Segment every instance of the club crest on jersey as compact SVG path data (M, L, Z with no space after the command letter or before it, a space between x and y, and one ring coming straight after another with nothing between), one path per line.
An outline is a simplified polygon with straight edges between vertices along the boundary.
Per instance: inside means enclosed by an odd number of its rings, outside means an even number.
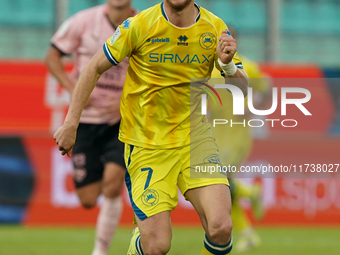
M110 45L112 46L114 42L118 39L121 34L119 27L118 27L112 37L111 36Z
M209 32L206 32L200 36L199 43L200 41L200 46L204 49L208 50L213 49L216 44L217 40L215 35Z
M143 192L141 199L144 205L149 206L149 207L153 206L157 204L159 200L159 195L157 191L153 189L148 189Z

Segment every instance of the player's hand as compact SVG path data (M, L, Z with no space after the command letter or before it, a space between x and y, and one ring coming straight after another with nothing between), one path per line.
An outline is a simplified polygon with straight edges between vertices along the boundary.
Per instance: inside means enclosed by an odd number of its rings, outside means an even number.
M63 155L67 154L70 158L75 141L76 137L76 128L71 126L66 126L65 124L59 128L55 133L53 137L57 144L62 155Z
M229 64L232 60L237 50L236 41L233 37L227 34L227 31L223 31L219 39L217 47L217 53L221 61L225 64Z

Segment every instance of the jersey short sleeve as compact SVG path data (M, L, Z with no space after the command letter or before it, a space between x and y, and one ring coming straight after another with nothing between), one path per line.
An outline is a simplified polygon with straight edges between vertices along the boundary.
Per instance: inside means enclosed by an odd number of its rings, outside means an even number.
M84 24L81 19L81 17L78 13L65 21L60 27L51 40L51 44L54 46L63 53L67 55L74 53L80 43L82 33L83 33L84 28Z
M228 28L226 24L221 20L222 21L218 22L217 26L218 38L222 33L222 32L226 30L229 36L230 35L231 35ZM243 65L238 53L236 52L233 58L233 61L235 65L239 68L243 69ZM222 71L222 70L218 63L218 56L216 51L215 58L215 64L216 68L220 71Z
M132 53L138 44L138 29L135 23L136 23L134 18L129 18L122 23L116 30L112 37L107 40L103 47L106 56L110 62L114 65L116 65L122 61L126 57L130 57Z

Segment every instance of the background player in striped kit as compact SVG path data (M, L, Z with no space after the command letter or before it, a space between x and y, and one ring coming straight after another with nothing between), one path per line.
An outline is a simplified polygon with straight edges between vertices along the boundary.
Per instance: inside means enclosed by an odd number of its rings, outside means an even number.
M121 119L119 107L121 95L128 65L127 57L119 67L113 67L104 74L97 83L82 113L77 133L77 140L73 150L74 180L77 192L82 205L86 208L91 208L95 206L99 195L103 192L104 198L97 220L95 245L92 255L106 255L115 231L118 225L122 209L122 202L120 196L121 189L124 182L125 165L123 156L124 146L118 139L119 124ZM106 4L87 9L77 13L65 21L53 37L46 58L47 65L52 74L57 78L60 84L72 94L77 80L81 72L92 57L102 46L106 39L114 33L119 24L137 13L131 6L131 0L108 0ZM63 56L75 54L75 66L70 77L66 72L62 62Z

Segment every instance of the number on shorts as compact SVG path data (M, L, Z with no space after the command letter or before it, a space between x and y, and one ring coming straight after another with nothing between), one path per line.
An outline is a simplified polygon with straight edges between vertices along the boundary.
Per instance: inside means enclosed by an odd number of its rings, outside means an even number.
M144 188L145 191L149 186L150 182L153 172L154 171L150 168L143 168L141 169L142 173L144 171L149 171L148 174L147 178Z

